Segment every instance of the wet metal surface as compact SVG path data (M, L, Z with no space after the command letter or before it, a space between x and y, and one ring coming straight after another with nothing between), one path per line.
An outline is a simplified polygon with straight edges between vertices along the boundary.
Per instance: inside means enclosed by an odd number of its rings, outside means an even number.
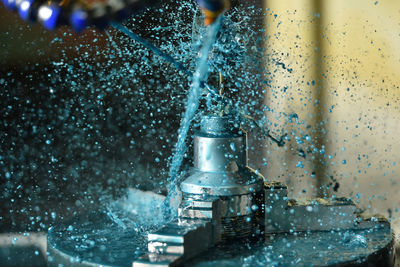
M297 234L283 234L267 237L266 241L260 240L254 243L232 242L228 245L222 245L201 254L189 262L185 263L185 266L275 266L327 266L341 264L375 262L380 259L390 264L393 260L392 244L393 240L393 235L390 229L385 227L375 229L307 233ZM151 229L140 224L153 216L150 211L131 217L131 223L126 229L102 213L94 212L85 216L73 223L55 228L49 232L48 241L50 255L48 256L49 266L56 266L55 261L69 265L71 261L82 266L92 266L92 264L102 264L106 266L131 266L131 262L147 251L147 232L155 230L156 226ZM150 197L148 203L155 206L157 201L161 203L163 199L141 193L141 203L146 202L146 197ZM131 191L133 195L127 198L131 200L136 191ZM132 205L129 210L135 210ZM123 208L125 205L116 205Z

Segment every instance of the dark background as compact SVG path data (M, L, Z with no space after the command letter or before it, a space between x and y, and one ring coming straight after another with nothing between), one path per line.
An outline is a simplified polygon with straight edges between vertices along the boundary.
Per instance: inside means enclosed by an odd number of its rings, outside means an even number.
M0 220L0 231L46 231L49 227L106 204L110 199L121 197L127 188L133 187L165 194L169 165L176 140L176 135L190 82L187 77L143 47L110 28L106 32L90 29L81 34L75 34L65 27L53 32L45 31L41 25L28 25L20 20L17 15L7 11L0 5L0 186L1 193ZM199 35L193 21L203 24L201 19L192 19L200 13L193 1L178 0L164 2L158 7L132 17L127 23L128 28L151 42L180 61L183 65L193 72L200 44L194 41L193 34ZM230 72L234 79L226 79L227 94L240 104L249 103L248 111L263 116L262 80L249 78L264 70L259 55L253 54L254 58L233 53L231 44L241 45L242 40L235 41L237 36L229 32L226 39L227 53L214 57L216 67ZM262 9L255 9L251 3L245 2L239 11L253 17L251 28L255 30L254 40L263 53L262 39L260 35L263 23ZM262 149L252 145L266 140L262 137L250 139L251 160L257 166L262 166ZM212 73L209 83L217 88L217 73ZM190 146L183 166L190 166ZM239 88L236 84L236 78L247 79ZM247 29L238 36L254 33ZM200 111L205 107L202 101ZM186 138L189 146L191 138ZM249 138L258 136L252 133Z
M121 196L126 188L131 187L159 191L163 190L170 152L175 142L174 132L178 124L184 92L173 89L166 94L156 90L152 83L166 83L165 79L151 69L159 66L149 67L149 75L136 75L131 78L125 76L138 60L137 54L128 59L117 55L119 51L111 43L106 33L92 29L78 35L65 28L52 32L45 31L41 25L28 25L21 21L16 14L10 13L0 4L0 191L0 231L42 231L54 224L77 216L86 210L95 208L113 198ZM133 26L136 32L147 38L148 29L168 19L156 16L139 16L140 22ZM151 54L138 54L143 59L153 60ZM176 100L168 101L170 97ZM67 63L59 65L53 63ZM142 88L137 87L142 83Z

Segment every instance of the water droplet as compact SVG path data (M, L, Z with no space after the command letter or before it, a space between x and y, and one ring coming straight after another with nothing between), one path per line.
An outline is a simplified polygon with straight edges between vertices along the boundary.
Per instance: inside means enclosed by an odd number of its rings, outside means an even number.
M231 142L230 145L231 150L235 152L236 150L235 143L233 142Z

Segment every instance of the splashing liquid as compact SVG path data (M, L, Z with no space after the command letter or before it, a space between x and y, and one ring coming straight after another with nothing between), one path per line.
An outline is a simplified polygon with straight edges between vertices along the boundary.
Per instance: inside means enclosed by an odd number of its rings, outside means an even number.
M111 24L112 27L128 36L130 38L136 41L165 60L167 62L172 64L177 70L181 71L187 75L191 80L193 77L193 73L189 70L181 63L173 58L170 54L164 52L160 49L154 45L133 32L126 27L119 23L115 22ZM200 86L208 89L210 95L213 99L220 100L220 98L216 91L211 88L204 80L200 80ZM110 40L115 48L115 43L112 38L106 30L106 33L110 39ZM116 50L120 52L119 48Z
M199 101L202 93L201 87L202 81L206 80L208 73L208 63L207 59L215 41L220 27L223 15L221 15L214 24L209 27L207 31L205 41L199 55L198 63L188 95L186 103L186 110L181 121L181 125L178 131L178 140L176 144L175 149L170 168L168 181L170 181L170 185L168 187L168 195L165 202L165 215L168 217L172 217L176 216L176 212L178 201L174 198L179 197L177 193L177 184L179 175L179 171L182 164L183 158L187 148L185 142L190 125L195 115L199 105Z
M211 64L214 71L226 68L224 74L233 79L234 71L238 66L238 64L226 64L230 61L234 62L239 58L245 57L246 51L242 45L232 46L232 41L227 37L233 28L225 25L223 38L219 41L216 50L224 55L212 60L212 63L208 60L214 44L217 40L217 33L220 31L222 23L222 15L204 34L203 38L192 36L192 38L198 38L205 41L199 53L198 61L195 73L193 74L181 63L176 60L170 55L128 29L128 28L118 23L113 23L112 27L121 32L142 45L173 65L177 70L181 71L191 78L192 81L186 102L186 110L181 120L181 124L178 133L178 139L175 147L169 172L169 176L168 195L165 201L164 214L166 218L173 218L176 214L176 210L180 202L180 198L178 186L179 173L185 153L187 149L185 141L192 121L197 111L202 93L204 87L208 89L208 98L217 101L221 101L219 95L206 83ZM284 146L283 136L278 140L269 134L269 129L265 136L280 146ZM233 103L229 98L224 105L230 105ZM234 27L240 30L240 26L236 25ZM207 106L212 109L212 104ZM239 109L234 112L240 112Z
M179 62L175 60L172 56L166 53L165 53L155 46L131 31L126 27L119 23L114 22L110 25L117 30L125 34L130 38L138 42L156 54L164 59L168 62L174 65L176 69L182 71L189 76L192 76L192 73Z
M173 65L177 69L192 77L192 81L186 102L186 109L182 118L180 127L178 131L178 138L170 167L168 180L170 183L168 186L168 194L164 202L163 212L165 221L175 217L177 213L177 209L180 202L179 190L177 186L179 174L184 155L187 149L185 142L192 121L197 111L202 93L202 89L205 87L209 89L209 93L216 95L205 82L207 79L209 71L208 57L217 38L217 35L221 26L223 16L221 15L207 30L203 39L205 41L199 54L196 70L193 74L179 62L175 60L172 56L164 52L152 44L131 31L126 27L119 23L113 23L112 27L128 36L130 38L138 42L151 51ZM119 225L121 224L111 213L110 218ZM115 41L114 43L111 37L110 40L115 48L116 46ZM121 50L117 50L121 55ZM108 31L107 34L110 38Z
M173 4L164 2L159 9L146 11L142 14L131 18L125 26L117 25L107 31L108 44L99 46L102 35L95 33L80 44L68 45L67 36L55 38L49 45L55 47L63 45L62 57L53 62L48 70L32 75L39 83L32 85L32 79L23 72L18 74L10 69L0 78L2 106L2 146L0 150L0 174L7 180L2 186L5 200L1 210L3 214L18 213L20 228L30 225L29 230L45 230L56 219L36 210L36 206L47 207L50 199L55 203L64 203L42 210L57 213L56 218L61 218L66 206L76 211L75 202L80 203L79 209L90 208L105 195L122 195L125 188L136 188L160 193L166 186L173 193L178 181L190 122L199 105L200 94L214 92L201 84L206 82L216 87L216 76L221 72L226 90L225 98L237 112L254 118L247 127L256 133L249 134L251 149L272 151L279 144L306 159L298 158L305 164L317 154L325 154L325 148L316 146L312 137L297 131L285 130L300 128L303 118L297 118L265 105L264 97L268 91L278 90L288 100L297 88L289 84L283 88L273 88L274 71L299 72L301 68L288 63L280 53L265 50L271 38L263 29L265 16L275 16L270 12L250 6L252 1L241 1L249 8L231 8L225 15L213 47L198 60L198 54L207 35L206 29L192 22L194 16L200 12L194 2L181 0ZM183 114L186 103L187 112L183 116L174 158L168 167L175 142L178 114ZM271 161L264 155L254 155L254 167L271 165ZM203 69L203 78L193 76L202 59L209 65ZM283 121L282 130L268 119L275 115ZM368 155L361 154L356 161L369 164ZM275 143L272 148L266 146L265 137ZM33 224L31 218L41 214L41 219ZM65 142L65 136L72 136L73 142ZM270 69L266 69L266 61L272 62ZM193 84L188 95L188 80ZM50 198L42 192L52 192ZM119 35L114 28L125 33ZM195 88L195 77L199 86ZM332 155L331 162L338 156ZM165 182L169 175L169 185ZM172 197L171 192L166 205ZM17 210L15 206L25 207Z

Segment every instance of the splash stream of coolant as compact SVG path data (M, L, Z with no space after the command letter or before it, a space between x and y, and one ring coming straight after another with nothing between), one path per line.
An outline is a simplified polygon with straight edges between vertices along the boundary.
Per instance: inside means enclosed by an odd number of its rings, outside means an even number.
M177 70L181 71L186 74L189 78L193 78L194 74L188 69L180 62L176 60L170 55L164 52L160 49L154 45L133 32L126 27L119 23L113 22L111 25L113 28L123 33L132 39L136 41L162 58L167 62L173 65ZM211 96L216 99L219 99L220 97L206 82L205 80L200 80L200 86L206 88ZM106 30L106 33L114 47L119 53L121 55L121 51L115 43L109 33Z
M197 45L201 46L196 64L194 73L190 71L185 62L185 58L176 53L171 46L167 47L158 47L152 43L141 37L122 24L114 23L110 26L125 35L131 40L150 51L155 55L173 66L179 71L189 78L191 85L187 93L185 105L185 111L182 117L178 134L178 139L175 145L168 175L167 196L163 202L162 207L164 218L156 220L161 224L177 215L176 211L181 199L179 194L178 183L180 171L184 156L187 149L186 144L187 135L193 119L198 109L200 99L203 92L203 88L208 89L207 93L213 95L216 91L212 90L206 83L208 79L208 73L217 71L222 69L226 78L232 83L236 80L243 81L243 79L263 82L260 78L251 74L253 69L249 67L242 67L242 64L246 65L250 64L246 49L241 46L239 36L256 43L260 40L253 40L255 33L251 31L244 34L240 31L239 23L232 21L232 14L226 18L224 25L222 25L222 16L212 25L205 30L196 32L192 39L198 40ZM117 225L125 229L129 223L128 217L118 212L118 206L107 204L105 208L107 212L107 216ZM268 138L280 146L284 144L283 136L277 139L270 135L268 130L261 134ZM106 32L112 45L122 59L125 53L118 46L108 32ZM192 44L183 42L187 47L191 47L194 51L198 51ZM127 53L130 57L136 53L134 51ZM238 70L243 68L246 72L240 73ZM127 197L130 198L133 192L128 192ZM218 32L220 32L222 37L217 39ZM145 64L141 66L135 66L141 70ZM208 57L212 50L213 57ZM234 89L235 86L230 85L229 87ZM196 58L192 54L191 59ZM152 208L159 208L161 207L155 206ZM245 17L242 21L247 21ZM140 73L145 73L145 71L140 71ZM242 101L236 101L238 104Z
M178 137L168 175L168 195L164 204L164 214L167 219L174 217L180 201L179 191L177 187L178 178L184 155L187 149L185 143L188 132L192 121L198 108L200 98L204 87L207 89L209 94L216 98L215 91L211 89L206 83L209 70L209 66L210 62L208 61L209 55L217 38L217 34L221 28L222 15L213 25L211 25L205 33L197 33L205 36L199 39L205 40L200 51L195 73L194 74L189 70L180 62L175 59L170 54L166 53L151 43L131 31L126 27L118 23L113 23L112 27L121 32L133 40L139 43L167 62L171 64L178 70L184 73L192 79L186 102L186 109L181 121L181 125L178 131ZM236 59L242 56L242 47L230 47L229 53L234 54ZM279 140L275 139L267 133L267 137L280 146L284 145L283 136ZM214 68L221 66L221 57L217 60L213 59ZM230 26L224 31L232 30ZM222 61L225 62L225 57L222 57ZM114 47L117 44L113 43ZM217 44L221 47L221 44Z
M200 51L196 70L193 74L171 56L165 53L155 46L137 35L124 26L118 23L113 23L112 26L117 30L123 33L132 39L138 42L173 65L179 70L184 72L187 76L193 76L191 85L187 96L186 105L186 109L181 120L181 125L178 131L178 138L170 167L168 180L170 183L168 187L168 194L163 204L163 213L166 220L173 218L176 214L176 210L180 202L177 186L177 182L184 155L187 148L185 142L191 123L197 111L203 87L209 88L205 83L209 71L208 60L209 54L216 40L218 32L221 26L222 16L220 16L215 23L208 28L205 34L204 43ZM114 214L113 209L108 208L107 214L111 220L124 229L126 224L122 222L118 214ZM157 220L160 222L163 220Z
M112 24L114 28L128 37L125 40L134 40L135 49L119 49L119 45L130 44L119 38L117 44L107 31L106 32L115 51L110 53L110 58L117 52L118 56L125 61L124 67L113 66L109 72L102 69L98 70L89 65L85 65L84 72L96 71L102 82L107 84L106 88L111 87L109 95L128 94L125 109L113 113L127 114L138 109L144 115L143 108L149 106L148 113L153 114L159 107L163 113L162 103L168 103L165 107L180 104L182 100L176 97L177 92L181 93L186 99L184 112L168 175L168 195L163 204L163 211L166 219L173 217L176 213L176 208L180 200L177 188L181 166L187 148L185 142L191 123L199 105L199 99L206 88L211 95L214 91L209 89L206 82L212 83L212 79L208 79L208 73L217 73L221 71L225 81L225 86L230 94L224 98L229 99L234 96L235 109L245 109L263 101L263 80L254 62L265 56L263 45L265 41L257 27L250 27L249 14L255 11L247 10L239 16L238 11L231 10L229 14L225 14L223 26L221 18L209 28L199 27L200 23L193 25L184 31L179 21L174 25L174 37L178 45L169 39L161 43L150 42L139 36L121 24ZM274 139L266 128L268 121L257 122L263 116L263 109L244 111L255 116L258 127L263 130L259 135L265 136L280 146L284 143L283 137ZM118 213L118 207L106 204L105 209L109 218L117 225L123 228L129 228L125 219L130 217ZM135 174L130 180L134 183L127 186L134 187L144 183L141 178L150 176L139 168L140 162L134 163ZM158 78L167 76L168 84L159 87L150 81L143 83L137 77L149 75ZM153 67L158 66L160 57L176 69ZM155 97L148 105L148 98L142 96L150 92L160 93L160 98ZM158 129L155 135L146 131L153 140L159 136L166 137L167 135ZM74 80L77 70L63 63ZM148 127L146 119L142 122L135 116L131 124L143 124ZM160 189L165 183L167 174L159 176L163 181L157 183ZM137 86L136 90L119 90L123 86L131 89L132 84ZM153 33L163 32L164 28L158 27L152 29ZM186 86L187 76L192 83L187 93ZM131 60L135 56L139 58L141 64L137 64ZM165 89L170 89L170 98L164 96ZM133 145L129 148L136 151L142 149ZM153 55L153 61L148 61L147 55ZM87 87L92 90L97 87L91 84ZM154 70L162 74L154 76ZM235 17L241 17L240 21L235 21ZM169 125L162 126L170 130ZM176 134L168 132L174 138ZM108 64L112 64L114 60L110 60ZM134 131L142 131L135 127ZM145 91L151 87L152 91ZM104 97L97 97L96 101ZM132 193L128 192L128 199ZM101 95L105 94L102 88ZM155 179L153 175L149 180ZM243 28L249 29L243 32ZM176 75L179 71L182 75ZM244 86L246 90L240 90ZM220 37L216 38L218 32Z
M169 172L169 178L170 183L168 189L168 195L165 202L165 215L168 217L175 216L177 205L179 205L179 197L177 191L177 183L179 172L186 150L186 146L185 142L190 125L194 117L199 105L199 101L201 94L201 84L206 78L208 74L208 62L207 62L209 54L215 42L220 26L221 26L222 16L220 16L215 23L207 29L205 41L199 55L199 59L190 89L188 93L185 112L181 120L181 125L178 131L178 140L176 145Z
M144 39L134 33L124 26L119 23L114 22L110 25L117 30L123 33L132 39L138 42L156 54L163 58L168 62L172 64L179 70L192 77L192 73L179 62L176 61L173 57L168 54L165 53Z

